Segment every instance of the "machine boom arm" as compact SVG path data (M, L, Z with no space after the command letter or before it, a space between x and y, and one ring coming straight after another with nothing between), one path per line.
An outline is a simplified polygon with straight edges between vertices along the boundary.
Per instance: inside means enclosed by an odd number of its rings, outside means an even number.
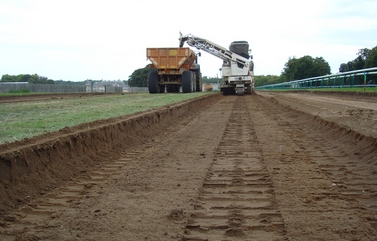
M229 64L231 63L229 62L235 62L242 65L243 66L248 67L249 63L248 59L244 58L244 57L233 52L228 50L227 49L208 40L198 37L194 36L190 34L183 36L180 32L180 37L179 39L180 43L180 47L184 47L183 46L186 41L189 46L194 47L200 50L203 50L217 57L222 59Z

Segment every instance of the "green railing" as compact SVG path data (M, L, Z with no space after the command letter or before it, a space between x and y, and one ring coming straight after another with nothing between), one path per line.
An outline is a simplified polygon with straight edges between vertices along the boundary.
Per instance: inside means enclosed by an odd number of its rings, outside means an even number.
M275 84L261 86L254 88L257 90L285 89L297 89L320 88L343 88L364 87L365 92L367 87L377 87L377 67L372 68L364 69L340 73L309 78L297 80Z

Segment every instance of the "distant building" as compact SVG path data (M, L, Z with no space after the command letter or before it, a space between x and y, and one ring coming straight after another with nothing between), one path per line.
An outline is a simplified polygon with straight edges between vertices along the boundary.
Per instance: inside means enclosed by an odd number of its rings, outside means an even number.
M128 86L124 83L125 82L120 80L116 81L107 81L102 80L98 81L87 81L86 84L86 88L87 92L127 92Z

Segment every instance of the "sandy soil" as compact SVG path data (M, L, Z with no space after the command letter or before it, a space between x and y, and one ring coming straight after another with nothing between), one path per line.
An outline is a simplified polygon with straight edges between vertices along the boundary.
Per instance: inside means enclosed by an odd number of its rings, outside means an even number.
M213 95L147 112L79 126L16 143L0 146L0 240L262 240L377 240L377 100L375 96L259 92L250 96L231 96Z

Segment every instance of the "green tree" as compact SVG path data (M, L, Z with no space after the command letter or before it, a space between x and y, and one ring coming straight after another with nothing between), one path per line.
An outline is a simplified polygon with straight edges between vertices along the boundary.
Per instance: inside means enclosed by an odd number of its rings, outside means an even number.
M304 79L306 78L315 76L314 74L313 76L314 68L314 62L312 57L308 56L302 56L297 62L297 66L295 76L296 79Z
M295 57L289 57L288 62L285 63L282 73L282 75L284 79L284 81L291 81L297 79L296 76L297 71L298 59Z
M215 77L211 77L203 76L202 79L202 83L219 83L221 82L221 78Z
M370 49L366 48L362 49L359 49L358 54L357 52L358 57L354 60L354 67L356 70L359 69L363 69L365 65L366 59L368 58L370 51Z
M7 75L3 75L1 79L2 82L26 82L36 84L36 83L41 84L52 84L56 83L52 80L46 77L35 74L32 75L28 74L11 75L5 74Z
M6 74L2 76L1 81L2 82L15 82L17 81L15 77L15 76L10 75Z
M342 63L339 68L339 72L344 72L351 71L348 69L350 69L348 64L344 63Z
M256 87L266 85L279 83L283 82L281 76L269 75L260 75L258 76L254 76L255 84Z
M369 48L365 48L363 49L359 49L357 53L356 52L357 57L353 60L352 61L348 61L347 64L343 63L341 64L339 68L339 72L344 72L362 69L372 65L373 67L373 57L372 56L370 60L368 60L370 55L372 54L372 50L368 49ZM375 66L377 66L377 65L374 65Z
M128 80L128 85L131 87L147 87L148 85L148 74L150 71L151 70L149 66L151 65L147 64L144 68L140 68L135 70L131 75Z
M330 67L327 61L325 61L323 57L314 58L310 56L306 55L298 59L294 57L289 59L284 68L282 74L283 81L289 81L308 78L318 76L326 75L331 73Z
M369 54L365 61L365 63L364 68L368 68L377 67L377 46L373 48L369 51Z
M319 76L329 74L331 73L331 69L330 66L326 60L322 57L316 57L314 60L314 67L313 65L314 70L313 72L314 76Z

